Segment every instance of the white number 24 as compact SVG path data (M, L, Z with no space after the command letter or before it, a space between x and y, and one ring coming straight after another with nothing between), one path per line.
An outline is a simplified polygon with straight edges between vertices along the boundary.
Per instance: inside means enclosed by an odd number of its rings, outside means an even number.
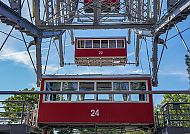
M91 109L90 113L91 111L91 115L89 116L94 117L99 117L100 116L99 109Z

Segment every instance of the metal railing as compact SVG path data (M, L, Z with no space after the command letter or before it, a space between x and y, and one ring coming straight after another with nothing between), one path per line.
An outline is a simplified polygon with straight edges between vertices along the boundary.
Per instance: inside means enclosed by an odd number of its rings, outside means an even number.
M36 119L37 114L36 110L33 110L32 106L25 101L21 100L17 101L18 100L13 100L9 101L0 101L0 124L24 124L32 126L36 126L37 125L36 121L37 117Z
M176 103L167 103L163 105L160 109L160 111L157 111L155 115L155 126L156 128L169 127L190 127L190 103L174 102Z
M126 91L121 90L115 91L2 91L1 89L0 94L0 95L15 94L19 94L17 95L22 94L190 94L190 90L160 90L152 91L138 90L128 91L130 90Z

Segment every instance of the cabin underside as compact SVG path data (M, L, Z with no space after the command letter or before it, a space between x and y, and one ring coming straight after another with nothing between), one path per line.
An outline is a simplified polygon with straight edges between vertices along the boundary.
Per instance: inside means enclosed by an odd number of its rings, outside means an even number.
M153 130L154 126L154 124L147 124L141 123L137 124L121 123L108 123L110 124L102 123L104 124L97 123L99 124L95 123L54 123L56 122L52 123L47 123L48 122L44 123L39 123L39 126L45 128L67 128L74 129L72 128L77 129L77 128L84 129L90 128L103 129L112 129L110 128L117 129L122 129L126 131L134 131L138 129L143 130Z
M127 58L125 57L87 57L89 58L85 57L76 57L75 60L75 64L79 66L125 66L127 63Z

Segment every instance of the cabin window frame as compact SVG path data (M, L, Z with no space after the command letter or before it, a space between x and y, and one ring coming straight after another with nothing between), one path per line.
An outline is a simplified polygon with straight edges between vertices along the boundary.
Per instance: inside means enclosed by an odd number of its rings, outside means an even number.
M127 94L127 95L124 94L113 94L113 101L116 101L117 102L119 101L119 102L125 102L125 101L129 101L129 98L130 98L130 94ZM121 89L119 91L129 91L130 90L130 82L129 81L115 81L113 82L113 91L115 91L116 90L117 91L117 89L114 89L114 83L128 83L128 89L127 90L126 89L123 89L121 90ZM119 95L122 96L122 98L123 100L116 100L115 98L117 98L117 96L119 96ZM125 99L125 96L127 100L124 100ZM127 96L127 97L126 96Z
M62 86L63 82L77 82L77 91L79 91L79 83L82 82L94 82L94 91L98 91L96 90L97 88L97 82L111 82L112 84L112 90L110 91L114 91L113 83L116 82L128 82L129 84L129 91L132 91L131 86L131 82L145 82L146 84L146 90L144 91L148 91L150 87L149 88L148 81L149 80L100 80L102 81L98 80L86 80L88 81L84 80L45 80L44 82L44 86L43 90L46 91L46 83L49 82L61 82L61 86L60 91L64 91L62 89L63 87ZM43 102L52 103L57 102L55 103L60 102L60 103L69 102L73 102L77 103L82 102L80 103L85 102L90 102L94 103L92 102L99 103L103 102L116 103L149 103L150 101L149 95L148 94L144 94L146 99L145 101L134 101L130 100L126 101L115 101L114 99L114 95L116 94L109 94L112 95L112 99L108 101L98 101L97 99L97 95L99 94L94 94L94 97L95 99L91 101L87 100L88 101L80 101L79 98L79 94L73 94L71 95L76 95L77 100L66 101L62 101L61 98L59 101L55 101L45 100L45 95L43 95ZM134 94L130 94L128 95L132 95ZM108 93L107 95L109 95Z
M61 101L65 102L69 101L73 101L72 98L73 97L77 96L76 97L76 100L74 101L78 101L78 95L74 94L62 94L62 97ZM63 86L64 88L63 83L77 83L77 87L76 90L73 91L78 91L78 84L80 83L76 82L68 81L70 82L66 81L62 81L61 84L62 82L61 91L64 91ZM64 97L68 99L64 100L63 99L65 98ZM72 90L67 90L70 91ZM71 100L68 100L69 99Z
M99 38L101 39L97 38L88 39L82 38L84 39L77 39L76 43L77 41L76 49L121 49L125 49L126 47L126 39L122 38ZM107 40L108 44L108 47L102 48L102 40ZM86 48L86 41L89 41L90 39L92 43L92 47L90 47ZM96 47L96 48L94 46L94 42L95 40L99 40L100 44L100 47ZM115 47L111 48L110 47L110 40L114 40L115 42ZM118 47L118 40L122 40L123 42L123 47ZM81 43L82 42L80 41L84 41L84 47L80 47L79 48L79 41ZM80 43L80 46L82 45Z
M85 102L85 101L95 101L95 94L78 94L78 96L79 97L78 100L79 102ZM79 85L78 85L78 91L82 91L80 90L80 83L93 83L93 92L95 88L95 82L92 82L90 81L88 82L88 81L79 81L78 83L79 83ZM93 95L93 99L85 99L85 97L86 95L90 95L90 96ZM82 96L83 96L83 100L81 100L82 99ZM91 91L91 90L90 90ZM84 96L83 95L84 95Z
M97 80L96 85L95 89L96 87L96 91L113 91L113 82L111 81L98 81ZM113 95L111 94L96 94L96 101L99 102L103 101L104 102L108 102L106 101L111 102L113 101ZM98 85L97 83L111 83L111 90L104 89L102 90L98 90L97 84ZM99 95L102 96L106 95L107 97L108 95L108 99L106 98L100 99L99 101Z

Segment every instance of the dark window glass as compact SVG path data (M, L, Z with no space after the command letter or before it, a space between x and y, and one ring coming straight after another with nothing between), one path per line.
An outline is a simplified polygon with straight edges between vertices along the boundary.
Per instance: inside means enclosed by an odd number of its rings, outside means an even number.
M97 91L103 91L108 90L112 90L112 83L110 82L97 82ZM97 100L100 101L111 101L112 99L112 95L110 94L98 94L97 96Z
M109 40L109 48L116 48L116 40Z
M77 91L78 85L78 83L76 82L63 82L62 86L62 90L65 91ZM63 94L62 97L62 101L77 101L78 97L77 95L73 94Z
M84 40L78 40L78 48L84 48Z
M127 82L113 82L113 89L116 90L129 90L129 83ZM130 95L126 94L114 94L114 101L128 101L130 97Z
M46 82L46 91L60 91L61 89L61 82ZM46 94L45 97L45 101L60 101L61 99L61 95L59 94Z
M78 86L78 83L76 82L63 82L63 88L62 86L63 90L68 91L76 91Z
M101 48L108 48L108 40L101 40Z
M92 48L92 40L86 40L85 48Z
M93 40L93 48L100 48L100 40Z
M146 90L146 82L131 82L131 90Z
M111 82L97 82L97 90L112 90L112 86Z
M124 48L124 40L117 40L117 48Z
M146 82L131 82L131 90L146 90ZM143 94L132 94L131 96L131 100L134 101L147 101L147 95Z
M127 82L114 82L113 85L114 90L129 90L129 83Z
M79 85L79 90L82 91L94 91L94 82L80 82ZM94 100L95 98L94 99L94 94L82 94L79 96L79 100L81 101Z

